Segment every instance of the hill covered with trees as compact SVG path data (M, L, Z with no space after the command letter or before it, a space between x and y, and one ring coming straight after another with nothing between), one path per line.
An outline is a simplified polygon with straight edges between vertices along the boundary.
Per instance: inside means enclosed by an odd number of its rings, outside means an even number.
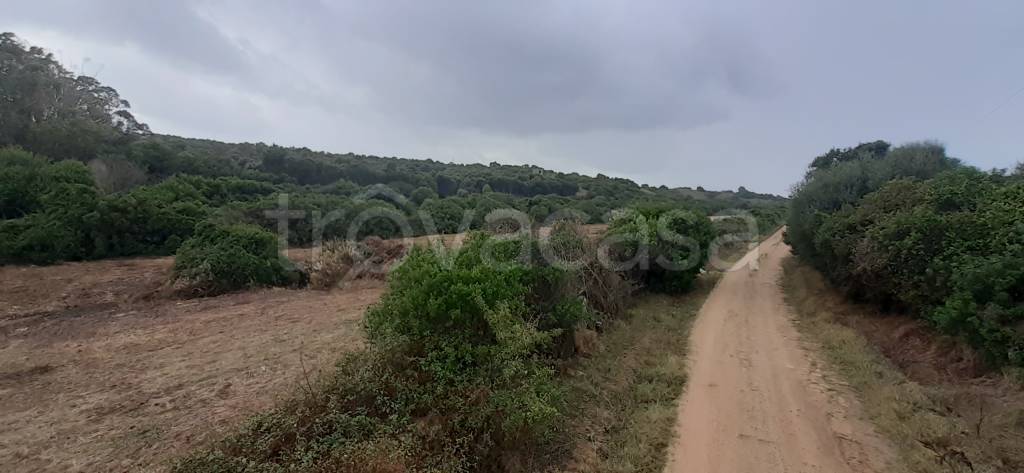
M124 256L172 254L194 231L199 222L250 223L276 231L277 221L265 213L280 208L283 195L290 211L300 211L290 223L289 242L308 245L315 238L314 227L322 227L324 238L390 237L409 234L448 233L483 227L487 213L503 207L523 212L538 224L557 212L573 211L586 223L605 222L610 211L633 205L679 205L712 213L730 209L749 209L756 214L777 212L785 198L746 190L711 192L702 189L654 187L620 178L563 173L528 165L456 164L425 160L330 153L258 143L234 144L156 134L130 114L130 104L113 89L90 77L72 74L42 48L24 45L13 33L0 34L0 263L36 263ZM333 215L329 223L317 222L314 212Z

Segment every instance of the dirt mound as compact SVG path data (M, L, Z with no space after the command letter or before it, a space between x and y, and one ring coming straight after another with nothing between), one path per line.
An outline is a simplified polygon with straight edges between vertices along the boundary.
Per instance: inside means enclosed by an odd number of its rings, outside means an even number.
M408 251L408 247L400 240L384 240L378 237L368 237L358 245L357 251L359 256L352 270L352 279L371 279L384 280L392 268L402 260Z

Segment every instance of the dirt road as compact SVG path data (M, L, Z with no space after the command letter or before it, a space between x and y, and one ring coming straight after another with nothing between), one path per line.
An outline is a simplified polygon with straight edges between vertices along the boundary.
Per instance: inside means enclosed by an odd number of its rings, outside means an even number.
M800 339L793 325L778 282L782 260L790 253L779 232L744 257L719 283L702 307L692 334L690 378L682 400L667 472L708 473L761 473L794 472L852 473L888 471L889 450L883 440L859 416L859 406L848 393L827 383L812 352Z

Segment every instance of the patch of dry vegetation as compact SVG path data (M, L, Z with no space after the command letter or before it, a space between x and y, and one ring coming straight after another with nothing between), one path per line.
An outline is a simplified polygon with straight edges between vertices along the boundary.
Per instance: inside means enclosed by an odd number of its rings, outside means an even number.
M1024 471L1024 398L1019 375L990 373L986 375L971 374L977 370L977 357L970 356L961 343L934 333L920 322L905 316L879 314L871 308L847 302L813 269L790 258L784 266L784 287L788 301L797 313L799 330L820 346L834 372L857 392L868 415L882 434L889 438L900 454L905 472L948 472L1007 473Z
M355 249L350 242L342 240L331 240L324 243L314 255L309 267L309 283L311 288L323 290L330 289L338 286L349 272L355 263Z
M564 382L568 386L567 398L574 400L566 417L564 437L569 442L565 447L570 458L563 471L572 472L661 472L664 466L677 412L677 404L686 380L686 357L690 328L701 305L714 285L714 278L706 276L699 279L694 290L682 296L647 294L641 296L626 317L611 321L600 338L600 350L570 368Z

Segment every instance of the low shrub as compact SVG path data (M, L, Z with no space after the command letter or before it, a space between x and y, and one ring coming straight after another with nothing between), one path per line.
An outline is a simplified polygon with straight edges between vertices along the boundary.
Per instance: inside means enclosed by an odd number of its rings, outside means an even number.
M453 255L435 249L415 248L390 277L390 290L367 312L366 323L370 343L367 351L349 356L339 364L338 371L321 386L267 414L256 417L244 430L211 450L181 461L175 468L178 472L249 471L378 471L383 464L386 471L503 471L513 464L530 463L530 451L551 433L557 420L562 401L548 354L565 327L573 327L585 309L577 297L558 298L557 284L564 279L564 271L542 265L529 258L536 243L529 240L500 239L476 233Z
M350 242L342 240L333 240L322 243L316 255L311 262L308 269L310 287L317 289L330 289L338 286L353 267L356 261L355 254L356 250Z
M617 274L599 266L579 227L568 224L554 229L555 251L567 257L586 247L581 266L552 265L542 257L546 243L524 236L471 233L459 250L414 247L389 276L389 290L364 318L369 341L365 351L345 356L332 376L272 411L254 418L240 432L211 448L182 460L174 466L175 473L331 471L371 472L390 471L540 471L548 460L537 454L547 449L566 410L564 384L555 378L558 359L594 345L594 331L576 331L595 319L595 311L620 312L627 292L619 292L621 300L597 303L593 295L603 288L629 286Z
M699 212L665 207L636 208L616 217L610 224L606 242L610 246L609 255L617 267L624 271L639 284L656 292L681 293L689 289L704 266L708 257L708 247L716 233L707 217Z
M172 277L192 295L209 296L251 287L283 285L295 280L285 269L278 251L276 236L255 226L242 224L224 225L211 222L203 222L197 226L195 234L181 245L176 254Z

